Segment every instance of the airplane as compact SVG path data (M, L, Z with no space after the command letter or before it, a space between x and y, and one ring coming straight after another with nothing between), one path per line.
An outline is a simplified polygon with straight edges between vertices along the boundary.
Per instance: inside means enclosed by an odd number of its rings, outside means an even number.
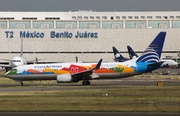
M25 65L28 63L33 63L33 61L36 61L36 64L38 60L37 59L37 58L34 60L27 61L23 56L23 38L21 38L21 47L20 56L15 56L11 59L1 59L9 62L9 64L0 64L0 67L4 67L6 71L6 72L15 67Z
M122 62L112 62L102 63L102 59L97 63L67 63L35 64L25 65L16 67L5 73L4 76L10 79L12 79L16 81L19 81L21 86L24 85L22 81L35 80L57 80L58 83L66 83L77 82L82 81L82 85L90 85L90 81L88 80L99 79L97 80L104 79L110 79L123 78L141 74L144 73L152 71L159 68L163 62L161 61L160 60L166 34L166 32L160 32L151 43L143 53L142 55L137 58Z

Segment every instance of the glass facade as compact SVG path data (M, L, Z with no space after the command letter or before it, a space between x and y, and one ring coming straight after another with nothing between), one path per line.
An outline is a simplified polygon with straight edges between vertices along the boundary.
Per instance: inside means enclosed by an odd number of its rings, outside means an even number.
M77 22L73 21L69 22L67 21L63 21L61 22L56 22L56 28L63 29L69 29L67 28L71 29L69 28L73 29L76 29L77 27Z
M126 21L125 24L125 28L129 29L136 28L137 29L141 28L145 28L145 26L146 22L144 21Z
M30 23L30 21L10 21L9 24L9 28L13 29L24 28L31 28Z
M4 29L7 28L7 22L3 21L0 21L0 29Z
M169 21L149 21L148 27L149 26L153 28L169 28Z
M180 21L172 21L172 28L180 28Z
M79 21L79 28L84 29L99 29L100 27L100 22L94 22L96 21L92 22L81 21L80 23Z
M114 28L118 29L116 28L122 28L123 22L112 22L114 21L110 22L104 22L106 21L102 22L102 28L105 29L113 29L111 28L116 29Z
M38 29L46 28L53 29L54 28L53 24L54 25L53 21L48 21L50 22L44 21L33 21L33 28Z

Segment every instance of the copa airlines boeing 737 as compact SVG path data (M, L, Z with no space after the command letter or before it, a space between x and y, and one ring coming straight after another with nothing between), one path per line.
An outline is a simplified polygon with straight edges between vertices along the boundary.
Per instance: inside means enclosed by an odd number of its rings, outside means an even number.
M160 32L157 36L147 48L142 55L137 58L133 59L123 62L117 62L101 63L102 59L97 63L65 63L43 64L39 64L29 65L19 66L14 68L6 73L5 72L5 76L9 78L20 82L21 85L23 85L22 81L29 80L58 80L56 81L60 83L64 83L77 82L83 80L82 84L85 85L90 85L90 81L88 80L97 79L107 79L122 78L136 75L151 71L157 69L161 66L162 62L160 60L161 55L164 42L166 34L166 32Z

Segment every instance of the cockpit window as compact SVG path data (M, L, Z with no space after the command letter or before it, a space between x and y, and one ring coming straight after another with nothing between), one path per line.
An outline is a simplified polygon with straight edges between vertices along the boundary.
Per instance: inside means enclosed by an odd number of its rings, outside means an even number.
M17 71L17 69L13 69L10 71L15 72Z
M22 62L19 60L12 60L12 62Z

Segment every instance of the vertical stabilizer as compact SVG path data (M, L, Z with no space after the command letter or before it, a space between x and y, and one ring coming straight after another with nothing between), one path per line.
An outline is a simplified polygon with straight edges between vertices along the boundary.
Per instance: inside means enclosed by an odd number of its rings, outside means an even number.
M123 62L128 60L130 60L122 56L120 52L114 47L112 47L114 55L114 56L115 59L113 59L117 62Z
M139 56L135 53L137 52L133 52L135 51L129 46L127 46L128 51L130 59L133 59L134 57L137 58Z
M165 38L166 36L166 32L160 32L156 37L147 48L143 53L137 60L136 62L159 62L161 55L164 43Z

